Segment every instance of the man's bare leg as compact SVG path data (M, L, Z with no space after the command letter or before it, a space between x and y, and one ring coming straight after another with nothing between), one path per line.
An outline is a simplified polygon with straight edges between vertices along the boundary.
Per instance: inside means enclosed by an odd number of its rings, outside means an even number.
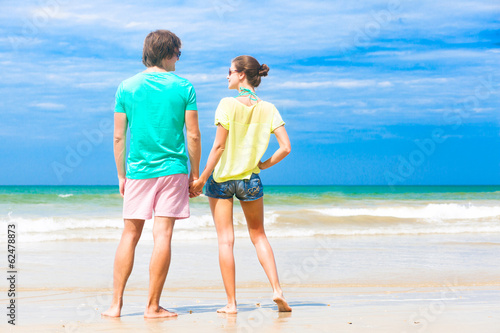
M233 199L223 199L209 198L209 202L213 217L217 232L219 252L219 262L224 285L226 291L228 304L224 307L216 311L222 313L234 314L237 313L236 295L235 286L235 266L233 250L234 244L233 210Z
M155 216L155 219L153 228L154 246L150 264L150 278L148 304L144 314L144 318L160 318L177 316L176 313L170 312L160 306L159 304L162 291L169 268L171 257L171 241L173 229L175 222L175 218Z
M124 228L119 245L116 252L114 264L113 287L113 297L111 305L109 309L101 314L104 316L117 317L121 316L121 309L123 305L123 294L128 279L132 271L134 260L136 246L140 238L143 228L145 220L124 219Z

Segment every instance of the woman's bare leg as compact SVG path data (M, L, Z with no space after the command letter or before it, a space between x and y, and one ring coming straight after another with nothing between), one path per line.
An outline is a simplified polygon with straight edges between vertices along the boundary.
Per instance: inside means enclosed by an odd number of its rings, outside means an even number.
M228 303L224 308L217 310L217 312L230 313L237 313L237 308L235 292L235 266L233 250L234 244L233 211L233 199L223 199L209 198L209 202L217 232L219 252L219 262L224 285L226 291Z
M252 201L240 201L246 220L251 240L255 247L259 261L263 268L270 282L274 292L273 299L277 304L280 312L289 312L291 310L283 296L283 293L279 281L274 255L264 230L264 213L263 198Z
M141 235L145 220L124 219L124 228L119 245L116 252L114 264L113 287L113 296L112 303L109 309L101 314L104 316L117 317L121 316L121 309L123 305L123 294L128 279L132 271L134 262L135 249Z

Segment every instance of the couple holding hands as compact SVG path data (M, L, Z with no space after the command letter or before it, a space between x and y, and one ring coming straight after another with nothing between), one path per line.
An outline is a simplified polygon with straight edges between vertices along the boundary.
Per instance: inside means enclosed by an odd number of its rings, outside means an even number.
M114 261L112 305L101 315L115 317L121 316L125 286L133 268L135 249L141 235L145 221L154 215L153 235L154 246L150 264L150 275L148 301L144 314L145 319L177 316L159 305L161 293L167 276L171 257L171 241L175 220L189 218L189 198L201 195L204 186L218 236L219 262L227 297L227 305L216 312L237 314L235 282L233 211L233 195L240 200L252 242L255 246L258 258L273 288L273 299L280 311L292 311L284 297L280 286L273 252L264 230L263 186L257 173L280 162L290 151L290 143L282 118L274 105L260 99L255 92L263 76L267 76L270 67L249 56L239 56L232 60L227 78L229 89L237 89L237 97L222 98L215 113L216 136L204 170L200 175L201 144L195 90L189 81L174 74L175 66L181 55L181 40L169 30L156 30L145 38L142 60L147 69L122 82L117 90L114 118L114 152L121 194L124 198L123 208L124 228ZM280 146L268 160L260 162L268 146L271 133L275 135ZM126 158L126 132L130 128L130 144L128 158ZM191 170L188 176L188 156Z

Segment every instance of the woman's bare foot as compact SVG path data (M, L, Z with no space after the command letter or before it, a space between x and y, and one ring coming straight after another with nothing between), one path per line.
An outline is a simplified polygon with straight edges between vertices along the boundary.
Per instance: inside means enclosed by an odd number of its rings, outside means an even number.
M277 304L279 312L291 312L292 310L292 308L290 307L285 299L282 294L274 293L273 297L273 301Z
M229 304L224 307L220 309L217 310L217 313L236 314L237 313L237 309L236 305L229 305Z
M174 317L178 316L178 314L173 312L170 312L160 306L156 309L152 308L147 308L144 313L144 318L151 318L149 319L159 318Z
M104 312L101 313L101 316L112 317L120 317L121 315L121 310L122 306L121 304L117 304L115 305L111 305L109 309Z

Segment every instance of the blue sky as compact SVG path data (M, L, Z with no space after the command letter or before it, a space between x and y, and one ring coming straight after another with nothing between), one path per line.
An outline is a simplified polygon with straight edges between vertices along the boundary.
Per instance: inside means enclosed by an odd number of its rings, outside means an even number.
M175 73L191 80L197 92L203 149L202 168L216 133L212 121L219 98L235 95L227 87L226 74L232 57L249 53L272 69L257 91L260 97L274 103L281 112L292 141L292 154L281 163L261 174L265 184L411 185L426 184L500 184L500 3L496 1L286 1L247 2L236 0L190 1L99 1L39 0L2 4L0 27L0 123L0 185L29 184L117 184L112 150L112 132L109 126L113 116L114 95L119 82L145 69L141 62L143 40L151 30L172 29L182 40L184 48ZM273 139L266 158L277 146Z

